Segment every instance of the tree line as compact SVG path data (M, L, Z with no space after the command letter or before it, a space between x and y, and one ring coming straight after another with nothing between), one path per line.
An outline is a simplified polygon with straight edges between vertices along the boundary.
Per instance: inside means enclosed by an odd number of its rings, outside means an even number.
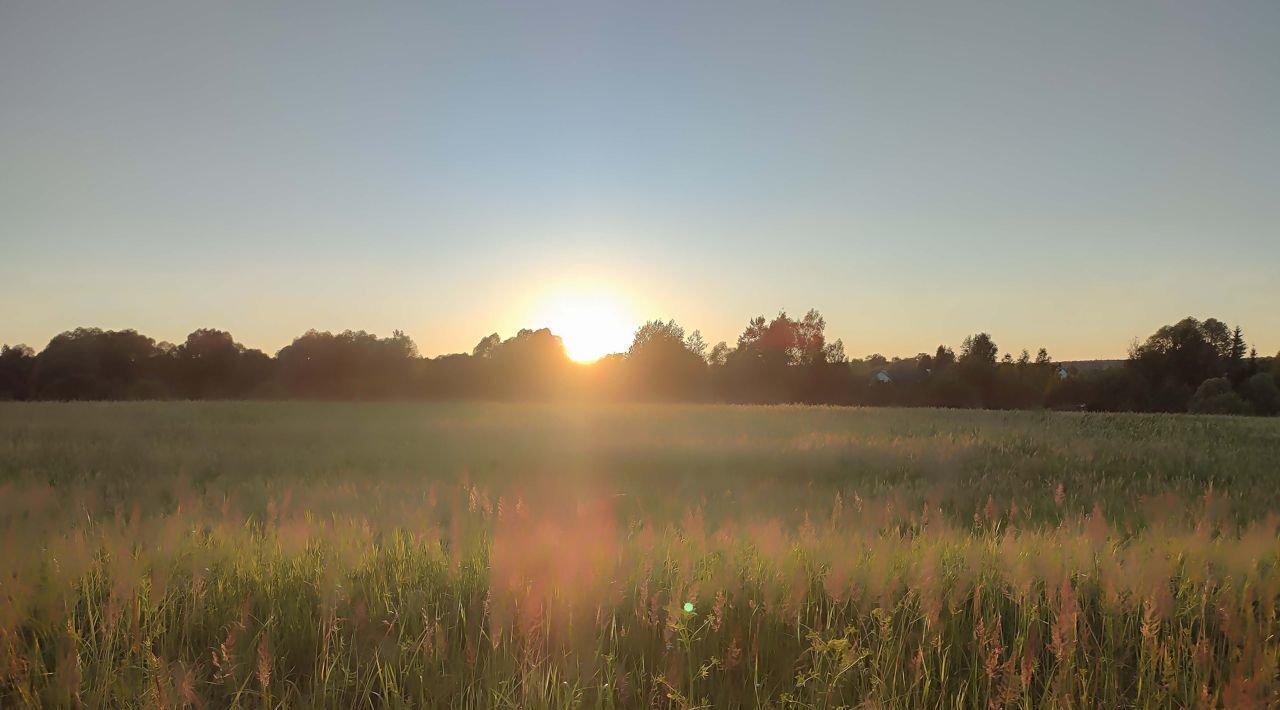
M956 351L946 345L911 357L849 359L840 340L828 341L822 315L814 309L802 316L753 317L733 345L723 341L709 348L699 331L688 332L674 321L649 321L638 328L629 349L586 366L570 361L559 337L547 329L526 329L509 338L487 335L468 353L423 357L403 331L384 338L363 331L307 332L272 356L241 345L226 331L200 328L179 344L160 342L134 331L80 328L57 335L38 353L23 345L0 347L0 399L32 400L223 399L579 399L812 404L1020 409L1038 408L1276 415L1280 410L1280 358L1261 358L1246 345L1242 331L1213 318L1202 321L1190 317L1162 328L1131 347L1128 359L1115 368L1083 369L1054 361L1046 351L1002 354L986 332L967 337Z

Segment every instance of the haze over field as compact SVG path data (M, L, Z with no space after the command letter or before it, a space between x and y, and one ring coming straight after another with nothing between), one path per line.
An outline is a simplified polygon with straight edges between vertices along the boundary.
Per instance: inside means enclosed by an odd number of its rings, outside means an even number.
M1008 350L1045 348L1061 359L1124 357L1126 344L1188 314L1213 314L1242 325L1265 355L1280 349L1280 200L1280 6L1273 2L1014 5L999 3L494 3L450 3L167 5L136 2L0 3L0 342L43 346L54 334L80 325L134 329L178 343L195 327L226 328L250 346L273 352L307 329L405 330L426 354L467 351L485 334L542 326L591 333L593 349L623 351L635 327L649 318L674 318L714 342L734 339L748 314L819 308L851 354L913 354L987 330Z

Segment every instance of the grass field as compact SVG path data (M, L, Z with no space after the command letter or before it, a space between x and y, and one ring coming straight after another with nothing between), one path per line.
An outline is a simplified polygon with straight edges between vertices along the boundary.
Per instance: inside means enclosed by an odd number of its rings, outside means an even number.
M1280 705L1280 516L1280 419L787 407L471 405L269 403L0 404L0 705L112 707L787 707L1264 707Z

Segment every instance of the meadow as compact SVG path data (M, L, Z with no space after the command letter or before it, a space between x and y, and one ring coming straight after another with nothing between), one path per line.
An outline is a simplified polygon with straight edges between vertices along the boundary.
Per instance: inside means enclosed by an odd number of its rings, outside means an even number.
M901 707L1272 707L1280 705L1280 419L1203 416L801 407L216 402L212 403L0 403L0 707L882 708Z

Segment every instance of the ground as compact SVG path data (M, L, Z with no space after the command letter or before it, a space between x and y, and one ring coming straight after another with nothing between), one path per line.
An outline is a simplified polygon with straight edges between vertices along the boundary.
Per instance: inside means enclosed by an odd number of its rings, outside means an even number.
M284 403L9 403L0 414L0 704L113 706L768 707L1268 705L1277 701L1280 421L1253 418L795 407Z

